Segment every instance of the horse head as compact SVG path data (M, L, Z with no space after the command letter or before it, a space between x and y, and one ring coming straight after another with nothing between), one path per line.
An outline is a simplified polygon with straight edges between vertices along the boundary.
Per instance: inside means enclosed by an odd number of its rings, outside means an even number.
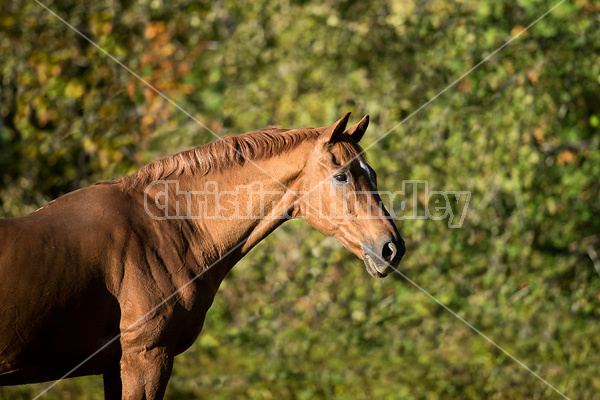
M367 129L369 122L368 114L355 125L346 129L350 112L329 127L318 128L322 131L300 177L304 194L298 204L297 216L303 218L313 227L327 235L335 238L365 262L368 273L372 276L381 278L389 274L399 263L405 251L405 244L388 212L383 205L377 190L377 174L364 158L364 152L358 144Z

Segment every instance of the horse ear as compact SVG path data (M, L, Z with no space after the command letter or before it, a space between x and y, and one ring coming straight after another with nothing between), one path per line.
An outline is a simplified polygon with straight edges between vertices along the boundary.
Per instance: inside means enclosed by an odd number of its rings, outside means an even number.
M343 134L346 128L350 114L352 114L348 112L336 122L332 125L326 128L324 132L320 135L320 142L324 144L331 144L337 142L342 134Z
M358 143L362 138L368 126L369 122L369 115L365 115L357 124L349 128L346 132L354 141Z

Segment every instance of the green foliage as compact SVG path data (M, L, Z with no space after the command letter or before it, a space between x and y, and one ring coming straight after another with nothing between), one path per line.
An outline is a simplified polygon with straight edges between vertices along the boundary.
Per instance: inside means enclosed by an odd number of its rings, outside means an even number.
M407 275L571 398L592 399L600 389L600 306L599 254L600 250L600 6L591 0L572 0L564 4L367 151L383 190L400 190L403 179L426 179L431 190L471 190L469 212L462 229L450 229L445 221L405 220L399 224L409 250L401 267ZM369 112L372 123L363 145L368 146L555 4L543 1L343 1L199 2L175 1L103 2L56 0L48 6L219 134L251 131L273 123L288 127L327 125L349 110L357 117ZM554 392L399 276L377 281L368 277L361 263L338 244L300 222L290 222L271 236L236 267L222 286L197 344L177 359L167 398L256 399L555 398ZM2 2L0 18L0 210L2 217L20 216L75 188L126 174L155 158L210 141L214 137L32 1ZM89 377L63 381L44 397L48 399L102 399L101 378ZM0 398L31 398L46 386L42 384L0 389Z

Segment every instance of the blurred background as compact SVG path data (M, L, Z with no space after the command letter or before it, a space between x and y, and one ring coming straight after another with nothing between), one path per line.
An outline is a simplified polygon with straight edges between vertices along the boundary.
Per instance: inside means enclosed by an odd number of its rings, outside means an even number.
M378 174L380 190L402 190L402 180L428 179L430 190L467 190L473 193L462 229L449 229L446 221L407 220L397 223L407 244L403 272L572 399L598 399L600 345L600 3L592 0L568 0L520 37L366 152ZM171 0L107 1L43 0L49 7L220 135L242 133L275 124L290 128L328 125L350 110L354 121L368 112L372 122L362 144L366 147L557 3L549 0L479 1L460 0L352 1L201 1ZM368 276L362 263L335 241L315 231L302 221L291 221L270 236L235 267L218 294L199 339L191 349L177 358L167 393L167 399L423 399L488 399L559 398L553 391L398 275L379 281ZM158 158L214 140L212 135L164 100L33 1L0 0L0 217L24 216L58 196L94 182L121 177ZM103 399L101 376L64 380L42 398L46 399ZM48 384L0 388L0 399L31 399Z

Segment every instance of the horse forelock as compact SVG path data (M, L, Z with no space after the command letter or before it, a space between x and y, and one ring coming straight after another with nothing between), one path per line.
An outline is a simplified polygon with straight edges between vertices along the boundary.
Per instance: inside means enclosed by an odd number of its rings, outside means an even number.
M361 162L366 162L367 160L366 155L363 150L362 147L349 136L345 134L343 134L339 141L331 145L331 146L335 148L341 157L340 162L344 164L351 162L353 160L357 160Z

